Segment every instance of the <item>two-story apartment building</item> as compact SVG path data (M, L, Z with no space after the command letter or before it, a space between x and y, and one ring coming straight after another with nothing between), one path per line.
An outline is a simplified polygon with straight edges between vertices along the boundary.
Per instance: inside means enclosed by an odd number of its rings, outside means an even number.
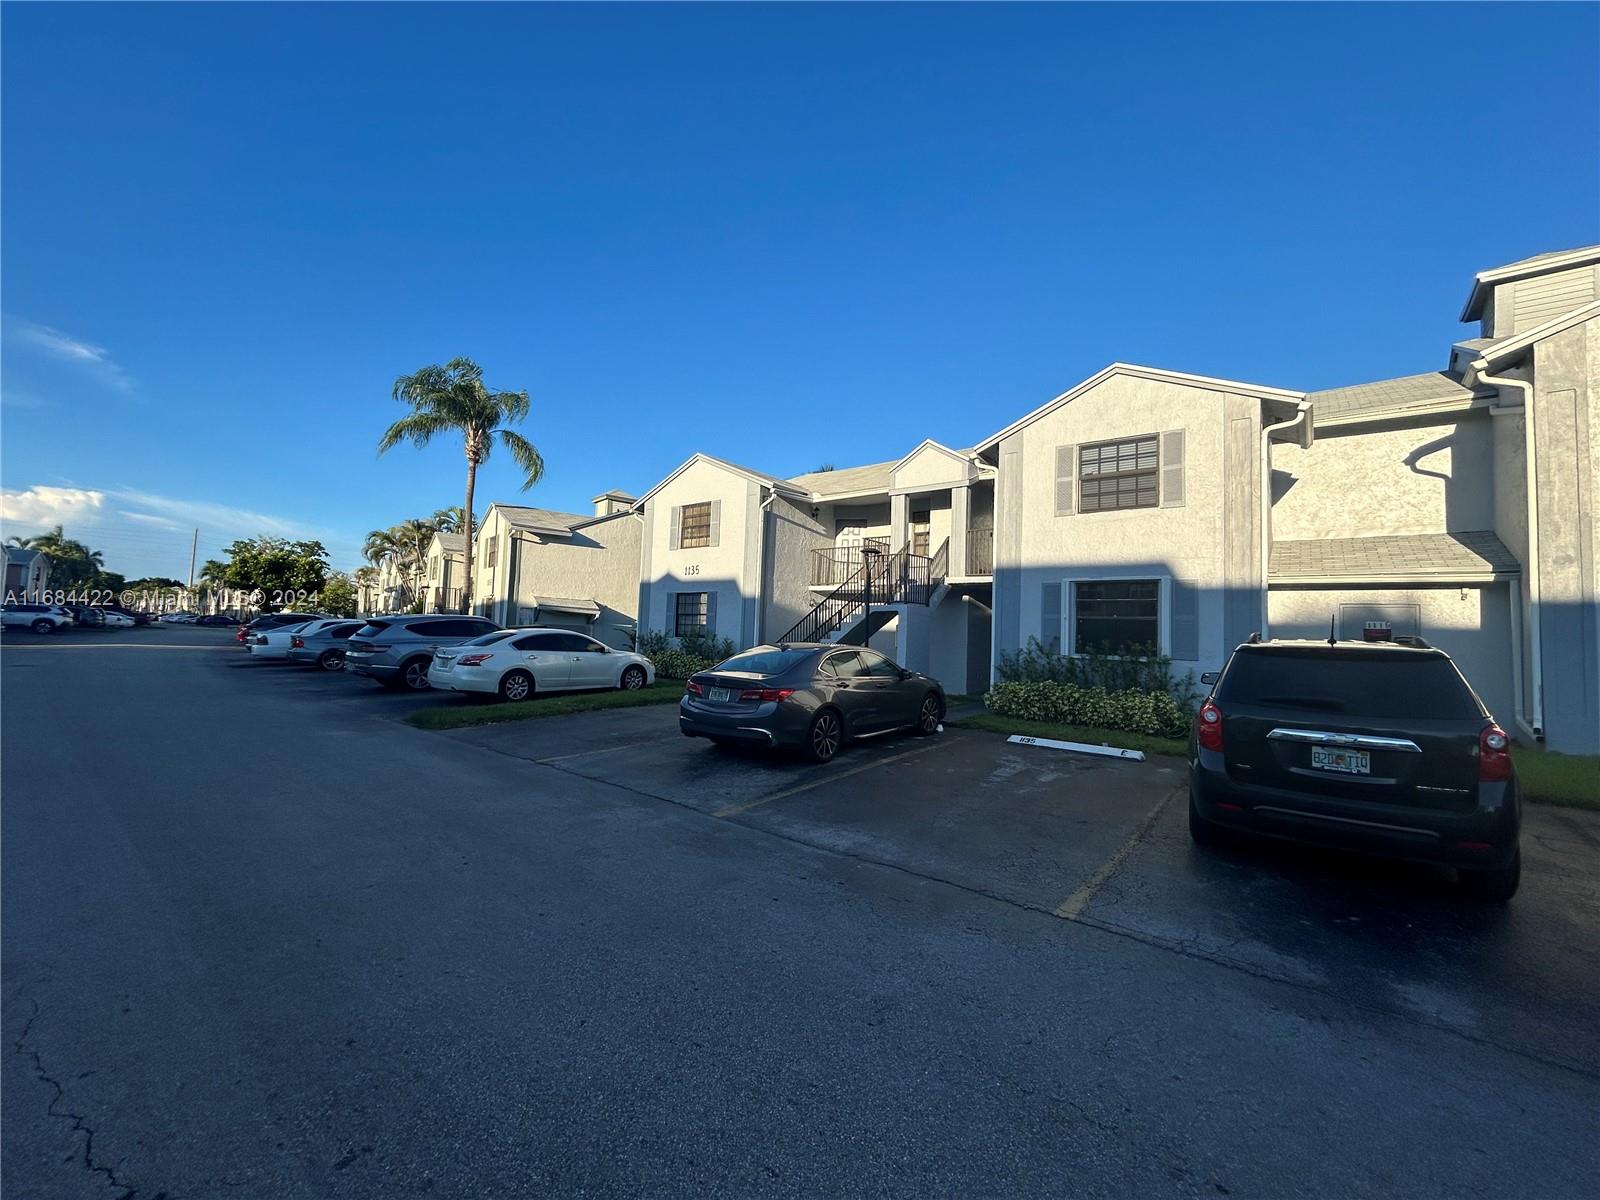
M630 649L635 638L638 610L641 521L632 509L633 497L623 492L607 492L593 498L594 511L587 515L496 503L491 505L475 537L473 610L504 625L551 625L578 629L615 648Z
M465 565L465 534L438 532L433 537L428 547L425 564L423 600L425 613L460 613Z

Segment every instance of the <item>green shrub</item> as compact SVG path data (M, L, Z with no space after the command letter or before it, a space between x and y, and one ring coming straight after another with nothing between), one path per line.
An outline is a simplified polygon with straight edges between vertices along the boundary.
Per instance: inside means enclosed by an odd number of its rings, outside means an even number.
M1004 681L997 684L983 698L987 708L998 715L1057 724L1083 725L1179 739L1186 734L1192 715L1166 690L1125 689L1112 691L1099 687L1085 687L1074 683L1045 680L1032 682Z
M1066 655L1044 645L1035 637L1030 637L1024 649L1002 655L997 666L997 677L1005 682L1070 684L1082 689L1098 689L1108 693L1138 692L1170 695L1180 709L1192 714L1201 698L1193 671L1175 677L1170 657L1154 653L1124 655L1096 652L1079 655Z
M690 635L676 640L662 631L646 631L638 637L638 653L650 659L659 678L685 679L698 671L706 670L732 656L736 651L733 641L726 638L718 639L704 634Z

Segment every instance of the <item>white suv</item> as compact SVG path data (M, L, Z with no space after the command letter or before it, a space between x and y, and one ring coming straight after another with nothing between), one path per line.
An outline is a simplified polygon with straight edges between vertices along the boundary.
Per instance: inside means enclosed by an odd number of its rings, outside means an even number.
M40 634L48 634L73 625L75 621L71 613L61 605L18 603L7 603L0 607L0 623L7 627L27 627Z

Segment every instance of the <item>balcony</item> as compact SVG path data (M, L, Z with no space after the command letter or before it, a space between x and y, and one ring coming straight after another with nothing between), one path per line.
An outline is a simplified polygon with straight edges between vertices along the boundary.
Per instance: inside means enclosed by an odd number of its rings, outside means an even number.
M980 528L967 530L966 571L967 576L992 576L994 561L994 528Z
M890 544L887 538L864 538L861 546L836 547L814 550L812 560L811 585L831 587L844 583L862 569L865 559L862 552L864 548L877 550L880 555L880 562L890 554Z

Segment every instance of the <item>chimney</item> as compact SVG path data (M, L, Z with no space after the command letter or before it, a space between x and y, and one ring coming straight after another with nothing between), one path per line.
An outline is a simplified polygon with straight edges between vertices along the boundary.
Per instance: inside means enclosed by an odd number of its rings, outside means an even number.
M593 498L594 515L598 517L608 516L628 509L634 502L636 498L630 494L621 491L613 490L601 494Z

